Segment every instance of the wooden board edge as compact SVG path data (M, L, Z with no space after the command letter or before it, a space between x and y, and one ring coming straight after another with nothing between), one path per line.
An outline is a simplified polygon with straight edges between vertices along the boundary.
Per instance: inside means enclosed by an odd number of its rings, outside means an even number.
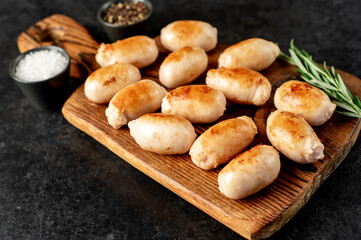
M310 184L309 186L297 200L297 201L292 204L274 221L259 231L251 234L251 235L248 239L256 240L259 239L264 239L269 237L275 233L291 219L310 199L316 191L321 185L332 173L343 161L351 150L355 143L359 135L361 128L361 120L358 119L357 123L351 135L348 143L344 149L338 153L339 157L335 157L339 160L332 163L332 161L328 161L324 169L319 175L314 178L314 184Z

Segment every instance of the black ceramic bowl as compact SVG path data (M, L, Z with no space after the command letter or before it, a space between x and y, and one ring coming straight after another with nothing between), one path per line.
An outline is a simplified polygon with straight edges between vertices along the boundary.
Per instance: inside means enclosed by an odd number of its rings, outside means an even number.
M36 48L32 49L20 55L13 60L9 68L9 72L12 78L23 93L34 107L40 110L56 110L60 109L65 101L69 94L69 74L70 58L66 51L60 47L52 46L43 46ZM67 65L57 74L47 79L36 81L27 81L20 78L16 75L16 69L19 63L24 57L30 53L43 50L51 50L56 51L63 55L67 61Z
M148 0L138 0L136 1L142 3L148 8L149 12L142 20L130 25L118 25L106 22L102 18L103 13L112 3L127 2L134 2L135 0L121 0L117 1L115 0L113 1L109 1L103 4L99 9L97 13L97 20L101 23L111 42L114 42L131 36L140 35L148 35L148 21L152 14L152 3Z

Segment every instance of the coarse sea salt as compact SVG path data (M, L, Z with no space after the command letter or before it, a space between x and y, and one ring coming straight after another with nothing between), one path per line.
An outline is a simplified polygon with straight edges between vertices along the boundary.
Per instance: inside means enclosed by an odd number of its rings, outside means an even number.
M25 81L33 82L38 81L44 80L52 77L56 75L62 71L67 65L67 60L61 53L54 50L41 50L39 51L31 52L24 57L18 64L16 68L16 72L15 73L17 77Z

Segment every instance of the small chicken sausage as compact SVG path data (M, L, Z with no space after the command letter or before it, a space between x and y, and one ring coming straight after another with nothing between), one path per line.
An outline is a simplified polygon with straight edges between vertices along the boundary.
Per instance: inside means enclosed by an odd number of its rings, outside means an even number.
M159 79L162 84L168 88L173 88L190 83L200 76L206 69L208 64L208 57L204 50L200 48L184 47L169 54L165 59L161 65L159 71Z
M111 99L117 92L123 88L128 85L136 82L141 79L141 75L139 69L134 66L130 64L124 63L118 63L100 68L89 75L85 82L84 89L85 94L88 99L96 103L108 103Z
M192 146L189 153L193 162L199 167L205 170L209 170L227 162L233 158L236 155L245 149L252 141L257 133L257 128L252 119L246 116L236 118L228 119L218 123L207 130L199 136Z
M146 36L136 36L116 41L115 43L109 44L101 44L95 57L100 66L107 66L119 62L129 63L134 65L139 68L145 67L153 63L158 57L159 51L154 40Z
M304 164L309 163L313 163L324 157L323 151L325 146L321 142L312 128L301 116L290 112L276 110L268 116L266 130L268 139L274 147L288 158L298 163Z
M162 154L181 154L188 151L196 138L196 134L192 125L189 121L184 118L174 115L170 115L159 113L150 113L144 115L137 119L129 122L128 125L130 129L130 133L140 147L146 150Z
M226 99L224 95L221 91L214 89L205 85L188 85L179 87L170 91L162 101L161 109L162 113L178 115L187 119L193 123L209 123L215 121L222 116L225 110L226 103Z
M206 83L210 87L221 90L228 100L239 104L243 104L261 106L265 104L269 100L272 88L272 87L268 79L261 74L253 70L245 68L239 68L229 69L224 67L217 69L212 69L207 72Z
M326 122L329 118L330 119L336 107L336 105L330 101L330 98L321 90L304 82L292 80L283 84L276 90L274 98L274 103L277 109L284 111L292 112L297 114L304 118L311 126L319 126Z
M217 29L208 23L202 21L186 20L181 21L176 21L169 24L161 29L160 39L163 46L170 51L174 51L187 46L194 47L198 47L204 49L205 51L209 51L215 48L217 43Z
M108 119L109 124L113 126L114 129L118 129L124 125L129 121L133 120L139 117L144 114L148 113L153 112L160 108L162 99L168 92L163 87L159 85L155 82L150 80L142 80L124 88L117 93L111 100L108 107L105 112Z
M263 39L257 38L253 38L246 40L242 41L225 49L218 59L218 67L235 68L242 67L251 69L256 71L260 71L266 68L272 64L278 56L280 52L280 50L278 46L272 42Z
M241 199L251 195L263 189L272 183L277 177L280 171L280 166L281 166L279 153L271 146L265 145L258 145L240 154L230 161L219 173L218 178L219 190L227 197L231 199Z

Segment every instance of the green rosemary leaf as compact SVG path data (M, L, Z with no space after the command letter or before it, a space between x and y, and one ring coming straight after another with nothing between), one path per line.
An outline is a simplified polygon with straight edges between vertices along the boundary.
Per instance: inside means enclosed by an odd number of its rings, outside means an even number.
M291 58L285 54L281 51L280 52L280 53L278 57L279 58L282 60L283 60L292 64L295 65L293 62L292 58Z
M345 85L340 75L341 74L337 74L337 78L345 93L345 95L347 95L351 103L353 101L353 97L351 93L347 87Z
M336 77L334 66L331 66L331 69L332 75L335 79Z
M336 90L338 91L333 91L335 95L333 98L342 102L349 102L349 99L344 94L341 90L341 89Z
M308 72L305 72L300 69L298 69L298 73L299 71L301 73L301 77L305 79L312 79L313 77L313 75Z
M318 73L318 66L313 63L312 59L310 59L305 56L304 55L303 60L304 60L306 64L308 64L310 70L312 74L313 75L314 75L316 79L319 79L320 77Z
M333 103L337 105L337 106L349 111L349 112L353 112L355 111L352 106L349 106L348 104L338 101L335 100L331 102L333 102Z
M350 112L337 110L335 112L345 115L351 117L360 118L360 114L358 114Z
M299 58L298 57L294 51L290 51L291 58L292 58L296 66L301 69L301 70L305 72L307 71L306 69Z
M329 83L326 83L319 81L316 79L311 79L308 81L310 81L312 85L317 85L317 87L319 87L334 91L338 91L338 89L333 86L328 84Z
M342 98L343 96L344 101L352 104L353 102L353 97L350 93L346 86L342 83L340 83L340 93L342 93Z
M353 96L354 100L354 101L357 105L360 109L361 107L361 102L357 96Z
M326 75L329 77L333 77L332 76L329 71L326 64L326 60L325 62L324 60L323 65Z

